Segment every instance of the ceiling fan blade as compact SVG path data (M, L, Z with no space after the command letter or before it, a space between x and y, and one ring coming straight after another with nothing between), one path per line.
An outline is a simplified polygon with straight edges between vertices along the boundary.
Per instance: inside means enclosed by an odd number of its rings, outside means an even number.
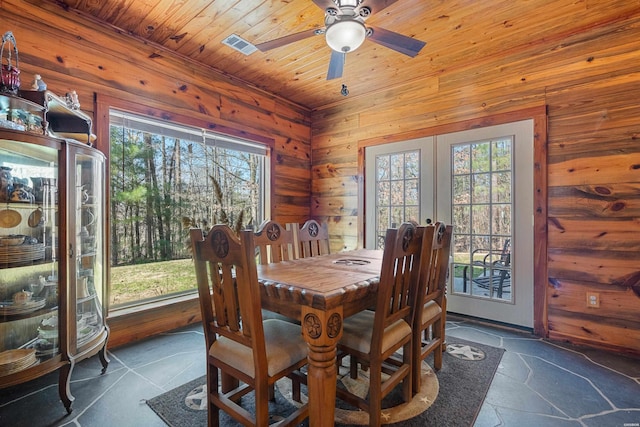
M258 44L255 45L257 49L263 52L289 44L295 42L320 34L324 33L324 29L311 29L281 37L276 39Z
M330 80L342 77L344 65L345 61L346 53L342 52L338 52L331 49L331 57L328 70L327 76L327 80Z
M368 27L374 31L368 38L376 43L414 58L418 53L427 43L392 31L379 28Z
M365 6L370 8L372 14L378 13L387 7L397 2L397 0L366 0L358 7L365 7Z
M314 3L325 12L327 8L337 8L337 7L336 3L332 0L313 0Z

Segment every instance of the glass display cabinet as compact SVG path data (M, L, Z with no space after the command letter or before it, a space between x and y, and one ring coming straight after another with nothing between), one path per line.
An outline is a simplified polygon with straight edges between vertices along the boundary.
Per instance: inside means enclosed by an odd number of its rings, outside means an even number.
M70 391L70 378L74 365L85 358L98 354L104 371L108 364L106 349L109 331L105 323L106 282L105 224L104 217L105 195L105 158L101 152L77 141L46 136L41 129L10 129L0 124L0 389L25 382L59 369L59 395L69 413L74 399ZM0 108L5 104L18 109L22 106L19 98L0 95ZM37 116L39 110L26 100L23 108Z

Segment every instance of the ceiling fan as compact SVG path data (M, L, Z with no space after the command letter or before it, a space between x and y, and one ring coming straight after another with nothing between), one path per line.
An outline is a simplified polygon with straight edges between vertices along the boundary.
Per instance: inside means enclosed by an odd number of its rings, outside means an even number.
M368 26L364 24L367 18L396 2L398 0L312 0L316 5L325 11L325 28L307 30L255 45L259 50L263 52L314 36L324 34L328 45L331 49L331 56L327 76L328 80L342 77L346 54L355 50L368 38L372 41L386 47L411 57L415 57L426 43L422 41L382 28Z

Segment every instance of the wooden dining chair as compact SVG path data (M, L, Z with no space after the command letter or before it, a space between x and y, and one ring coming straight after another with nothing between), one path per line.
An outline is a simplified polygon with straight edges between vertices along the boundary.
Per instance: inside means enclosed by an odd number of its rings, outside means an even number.
M421 278L416 303L413 330L413 375L412 382L414 395L419 392L421 384L421 368L422 362L429 354L434 353L434 370L440 370L442 366L442 355L444 350L446 314L446 290L447 274L449 266L450 246L452 231L452 225L447 226L442 222L436 222L435 224L420 228L424 229L424 238L432 241L424 246L427 251L422 258Z
M315 220L311 219L306 221L297 234L299 257L304 258L328 254L330 253L329 235L327 223L319 223Z
M387 229L375 311L367 310L356 314L344 320L343 327L343 335L338 344L339 354L350 356L352 378L357 377L357 362L367 366L370 371L370 381L368 398L362 398L339 387L337 391L337 397L369 413L369 425L378 426L381 422L382 399L401 382L403 399L407 403L412 397L412 317L418 290L423 244L428 239L423 239L416 226L410 223L403 223L399 229ZM402 348L402 360L398 363L390 363L391 356ZM383 378L383 373L389 375Z
M243 425L267 426L269 422L268 404L274 384L283 377L290 376L295 382L304 379L298 370L307 363L307 346L302 337L300 327L274 318L263 321L252 231L242 231L239 240L227 225L215 225L204 238L202 229L191 229L190 234L207 350L207 379L208 423L210 427L219 425L219 410L221 409ZM288 416L281 425L297 425L309 415L306 403ZM241 406L241 398L252 390L255 394L255 413L251 412ZM220 375L223 386L219 387Z
M293 231L289 230L272 220L265 220L254 233L253 238L255 246L258 252L258 263L262 265L294 259L294 242Z

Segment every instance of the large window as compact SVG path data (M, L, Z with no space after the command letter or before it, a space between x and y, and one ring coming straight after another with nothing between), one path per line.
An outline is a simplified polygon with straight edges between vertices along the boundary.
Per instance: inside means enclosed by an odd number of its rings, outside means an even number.
M111 273L110 306L116 307L194 291L195 276L188 245L188 228L192 226L209 227L215 223L226 223L237 229L261 223L265 216L265 202L267 179L267 147L261 144L212 133L201 129L179 125L110 109Z

